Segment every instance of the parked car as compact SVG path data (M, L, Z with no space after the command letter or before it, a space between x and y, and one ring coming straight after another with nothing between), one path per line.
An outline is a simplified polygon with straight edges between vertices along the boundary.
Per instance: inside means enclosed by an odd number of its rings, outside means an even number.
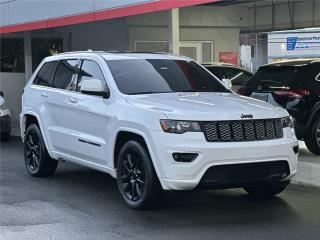
M10 112L5 102L3 92L0 92L0 140L3 141L7 141L10 139L11 131L11 121Z
M42 177L54 174L59 160L69 161L105 172L116 178L119 190L124 201L130 208L141 209L153 206L160 198L164 190L192 190L196 188L227 188L242 187L252 196L267 197L272 196L283 191L297 171L298 144L288 112L264 102L241 96L229 90L217 79L200 65L191 59L164 54L113 53L95 52L90 51L60 54L46 58L36 70L24 90L20 120L26 168L32 176Z
M262 66L244 88L240 89L238 93L262 100L284 108L289 112L294 119L296 132L297 136L300 140L304 140L309 150L315 154L320 155L320 59L307 59L303 60L295 60L280 62Z
M229 81L229 85L232 89L232 90L236 91L241 87L245 85L251 78L254 74L250 72L235 65L223 63L214 63L209 65L204 65L208 70L221 80L225 80Z

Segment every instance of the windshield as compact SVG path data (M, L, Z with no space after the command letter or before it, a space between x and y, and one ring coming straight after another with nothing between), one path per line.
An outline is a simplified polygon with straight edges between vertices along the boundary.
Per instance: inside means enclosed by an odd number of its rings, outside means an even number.
M111 60L107 61L109 68L120 91L125 94L144 94L176 92L231 92L223 86L216 78L196 63L192 61L160 59L126 59L124 60Z
M258 70L258 71L249 82L247 86L255 89L258 87L262 90L266 90L289 89L293 89L299 87L299 85L303 84L302 80L306 77L302 75L305 73L304 68L290 67L265 67Z

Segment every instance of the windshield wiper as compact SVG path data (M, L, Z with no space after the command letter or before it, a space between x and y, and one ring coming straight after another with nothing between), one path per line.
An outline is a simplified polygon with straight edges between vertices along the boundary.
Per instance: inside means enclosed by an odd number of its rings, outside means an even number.
M132 93L128 93L128 95L137 95L148 94L152 94L167 93L173 93L170 91L157 92L151 91L146 91L144 92L140 92Z

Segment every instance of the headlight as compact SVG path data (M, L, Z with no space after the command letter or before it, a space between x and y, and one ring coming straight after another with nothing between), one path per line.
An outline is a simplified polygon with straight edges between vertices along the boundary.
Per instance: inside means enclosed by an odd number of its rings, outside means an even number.
M293 128L294 126L293 121L291 117L286 117L281 119L282 128L288 128L286 127L290 128Z
M191 121L187 121L169 120L160 120L160 123L162 128L165 132L172 133L181 134L187 132L201 132L200 124L197 122Z

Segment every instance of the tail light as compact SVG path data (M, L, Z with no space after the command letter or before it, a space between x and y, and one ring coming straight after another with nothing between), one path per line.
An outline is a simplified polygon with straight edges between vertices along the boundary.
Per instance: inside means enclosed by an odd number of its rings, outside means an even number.
M283 90L275 91L274 94L278 96L287 97L294 97L299 98L304 97L309 95L311 93L307 90L303 89L296 89L294 90Z
M246 95L246 89L244 87L240 87L237 92L238 94L242 95Z

